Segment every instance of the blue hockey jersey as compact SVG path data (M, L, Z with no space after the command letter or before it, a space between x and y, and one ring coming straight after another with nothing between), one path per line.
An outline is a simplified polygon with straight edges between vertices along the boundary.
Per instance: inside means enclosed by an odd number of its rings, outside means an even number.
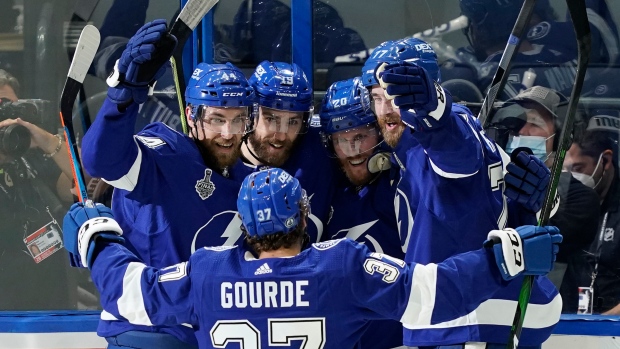
M405 131L394 153L394 160L401 170L395 200L395 207L400 235L406 237L406 262L437 263L451 256L476 249L479 241L486 239L488 231L506 227L508 206L503 193L503 178L506 165L509 161L506 154L486 137L478 122L465 107L454 104L450 112L449 107L441 118L442 126L436 130ZM504 290L468 316L438 325L405 326L404 343L411 346L424 346L456 344L472 341L479 342L506 343L518 294ZM521 342L522 346L539 344L546 339L557 322L561 311L561 299L553 286L547 278L538 278L533 291Z
M325 236L329 239L348 238L364 244L369 250L389 255L400 259L404 259L404 249L401 245L393 203L394 194L396 189L396 184L388 171L384 171L373 182L358 189L350 185L341 186L337 189L332 206L333 214L327 225ZM367 330L360 341L360 348L365 349L375 348L380 349L397 347L402 345L402 326L400 322L393 320L374 320L369 322Z
M102 305L109 313L133 323L147 326L186 323L195 327L200 348L232 348L253 349L287 345L297 349L303 344L305 348L347 348L358 341L365 323L371 319L390 318L411 325L422 323L438 323L466 314L506 285L499 275L492 251L483 249L454 257L442 263L426 265L406 264L401 260L370 251L364 246L347 239L340 239L314 244L295 257L258 259L241 247L203 248L192 255L189 261L159 270L145 265L121 245L103 243L91 271L94 282L101 293Z
M298 136L302 138L281 168L299 180L301 187L305 190L310 201L311 211L309 216L307 229L311 243L320 241L324 230L324 226L327 222L330 214L330 206L335 190L338 174L322 143L318 127L310 127L308 133ZM248 163L239 162L233 169L234 173L242 179L250 173L264 169L268 167L263 165L256 166Z
M242 224L237 215L236 200L242 180L225 178L206 166L194 141L160 123L150 124L134 137L133 128L137 115L137 105L131 105L125 113L119 113L115 104L106 101L99 114L83 140L82 155L85 168L91 175L104 178L115 187L112 204L112 210L122 229L129 249L149 265L160 268L187 260L194 251L204 246L234 245L241 241L241 233L238 228ZM126 322L118 321L103 312L98 334L105 336L111 336L130 330L146 330ZM195 343L195 337L192 330L182 326L158 329L190 343Z

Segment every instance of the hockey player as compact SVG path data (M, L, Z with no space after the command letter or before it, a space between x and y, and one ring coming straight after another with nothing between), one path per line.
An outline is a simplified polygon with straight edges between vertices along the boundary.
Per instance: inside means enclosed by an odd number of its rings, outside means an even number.
M451 95L436 82L439 77L436 57L431 47L418 39L405 39L383 45L382 51L372 55L366 63L363 72L364 84L370 89L375 112L385 140L393 149L394 161L401 168L395 204L403 247L406 251L405 261L421 263L438 262L462 252L474 250L482 232L508 226L508 204L504 195L504 167L510 160L483 132L478 122L466 108L451 103ZM414 346L449 345L470 342L504 343L507 339L512 316L509 311L501 312L507 316L489 325L483 321L490 308L495 310L503 304L510 304L511 309L516 306L519 290L516 286L497 295L467 317L455 320L454 326L442 327L425 326L405 329L404 344ZM528 314L534 321L525 321L521 345L538 345L549 336L560 315L561 300L552 284L545 278L539 278L530 302L538 305L529 309ZM514 204L524 194L533 199L525 201L527 208L534 212L538 211L548 183L548 171L542 162L528 156L527 161L514 164L533 176L515 176L505 194L514 194L511 211L519 211L522 206ZM522 191L527 178L534 178L529 193Z
M385 254L401 259L405 258L398 231L393 202L396 186L391 175L390 162L390 152L386 150L373 112L370 107L369 94L359 77L332 84L327 91L322 103L320 117L324 143L328 150L335 158L348 180L338 187L332 203L333 212L326 228L326 239L348 238L364 244L371 251ZM377 320L371 322L360 342L361 348L394 348L402 345L402 325L396 320Z
M527 226L513 229L491 231L483 249L456 256L438 264L407 264L399 259L370 251L364 246L346 239L317 243L302 251L309 202L298 180L280 169L269 169L249 175L243 182L238 198L238 210L244 225L240 227L250 248L238 246L201 248L188 261L161 269L149 267L122 245L122 231L109 210L103 206L88 209L77 203L65 218L67 246L91 272L94 281L102 294L102 307L111 314L133 323L151 326L185 323L195 327L200 348L222 347L236 341L245 349L265 348L302 341L304 348L348 348L359 339L366 320L388 317L412 326L427 323L439 323L469 312L494 293L522 279L518 275L541 275L550 271L561 236L556 228Z
M108 96L92 126L84 137L82 154L85 169L94 176L103 178L115 188L113 199L114 212L125 233L127 247L149 265L159 268L186 260L197 249L203 246L232 245L237 242L230 240L226 226L239 227L234 194L238 192L243 176L236 180L229 170L238 160L240 143L252 110L254 92L240 70L230 64L220 65L199 64L193 73L186 91L188 125L191 131L189 137L173 130L161 123L150 124L137 134L133 133L139 107L145 101L150 83L160 75L177 39L168 35L165 21L157 20L144 25L129 42L109 81ZM111 349L125 346L147 348L164 345L168 348L195 348L196 340L192 329L184 326L147 328L119 321L103 311L98 333L107 338Z
M310 215L308 231L312 242L320 241L323 230L323 225L328 219L334 188L335 169L331 168L331 163L321 142L318 128L310 127L310 121L313 111L313 92L304 73L298 65L288 63L263 61L256 69L249 81L257 96L258 112L252 119L252 129L245 137L241 147L244 164L236 167L237 172L248 174L268 166L281 167L299 179L312 201L313 211Z

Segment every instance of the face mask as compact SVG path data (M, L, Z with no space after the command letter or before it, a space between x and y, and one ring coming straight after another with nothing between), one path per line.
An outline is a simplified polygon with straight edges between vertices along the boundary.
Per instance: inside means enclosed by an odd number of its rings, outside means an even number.
M539 136L510 136L505 150L509 155L517 148L522 147L526 147L532 150L534 156L545 162L548 156L546 148L546 141L555 135L551 135L550 137L546 138Z
M596 188L601 181L603 176L601 174L601 176L597 182L596 183L593 177L595 173L596 173L601 162L602 157L601 153L598 160L594 170L592 174L590 175L585 174L578 172L571 172L574 178L578 180L585 185L593 189Z

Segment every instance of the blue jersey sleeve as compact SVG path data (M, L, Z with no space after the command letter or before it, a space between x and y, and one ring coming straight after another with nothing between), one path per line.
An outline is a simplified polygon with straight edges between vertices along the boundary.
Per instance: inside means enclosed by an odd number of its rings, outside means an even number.
M450 107L446 107L440 120L443 126L434 131L418 131L412 133L412 137L424 148L431 166L436 173L447 178L459 178L471 176L478 172L482 168L484 154L482 149L485 145L481 135L474 125L475 119L467 108L454 104ZM403 137L406 143L401 145L407 148L413 145L406 142L407 138Z
M197 324L191 293L192 281L190 277L191 261L177 264L160 270L147 266L122 245L109 243L96 247L101 249L95 260L91 273L94 282L101 296L101 302L103 309L117 319L123 319L132 324L148 326L162 325Z
M95 120L84 136L81 155L85 170L93 177L105 178L109 180L116 180L129 173L139 154L133 138L134 126L138 113L138 105L134 103L123 112L118 111L117 105L106 99Z
M407 327L413 327L444 322L467 314L508 284L502 280L497 267L491 250L483 249L458 255L438 264L408 264L399 259L378 253L370 252L364 245L355 244L353 257L348 259L353 263L351 267L352 289L357 302L380 316L376 318L388 318L400 321Z

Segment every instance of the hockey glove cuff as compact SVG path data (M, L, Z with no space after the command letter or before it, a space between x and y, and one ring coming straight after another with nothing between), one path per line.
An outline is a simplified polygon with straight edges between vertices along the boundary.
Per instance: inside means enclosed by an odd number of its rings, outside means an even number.
M92 262L92 254L94 251L94 244L90 242L100 239L115 242L123 242L122 231L119 225L113 218L111 209L101 204L96 204L95 207L87 207L80 203L76 203L71 206L63 221L63 238L65 247L69 253L71 267L89 267Z
M551 271L562 240L562 236L559 232L558 228L553 226L542 227L534 226L522 226L515 230L510 228L502 230L493 230L488 235L488 239L483 245L488 248L492 247L494 251L495 259L503 279L510 280L522 273L525 275L545 275Z

